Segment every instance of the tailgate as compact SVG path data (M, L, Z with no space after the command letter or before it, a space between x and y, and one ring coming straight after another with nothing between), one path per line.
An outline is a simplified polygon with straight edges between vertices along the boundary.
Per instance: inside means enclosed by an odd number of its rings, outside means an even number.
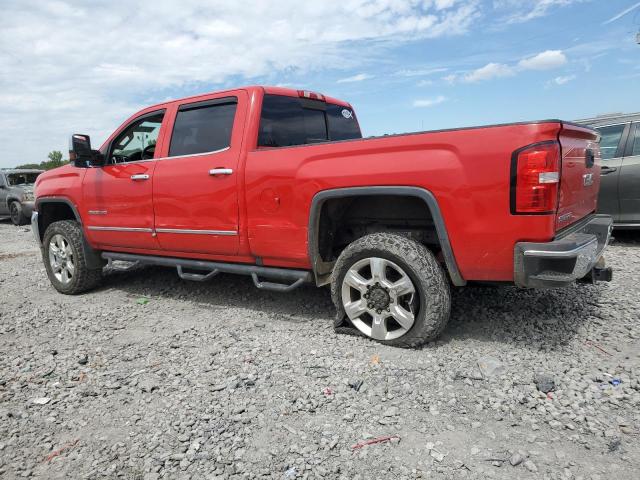
M562 154L560 188L556 221L556 231L564 228L595 212L600 184L600 162L601 158L598 141L598 134L594 130L581 126L566 123L562 123L559 138Z

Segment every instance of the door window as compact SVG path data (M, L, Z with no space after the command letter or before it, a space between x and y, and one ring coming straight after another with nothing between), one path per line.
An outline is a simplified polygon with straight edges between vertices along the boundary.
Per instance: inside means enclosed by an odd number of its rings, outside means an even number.
M180 107L176 117L169 152L169 157L193 155L213 152L224 149L230 146L231 137L237 104L237 99L233 97L184 105Z
M112 142L111 153L109 156L109 163L115 164L146 160L154 158L156 144L164 115L164 111L147 115L140 119L136 120L132 123Z
M631 156L640 156L640 123L635 124L635 136L632 149Z
M596 128L601 135L600 146L601 154L603 160L611 159L619 155L616 154L620 141L626 125L622 124L620 125L616 125Z

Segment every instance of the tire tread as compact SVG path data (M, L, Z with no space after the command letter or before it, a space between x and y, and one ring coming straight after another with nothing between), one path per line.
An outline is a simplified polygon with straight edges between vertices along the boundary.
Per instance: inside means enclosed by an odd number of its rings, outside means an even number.
M379 342L403 348L417 348L437 338L445 328L449 319L451 299L448 280L442 268L431 251L421 244L395 233L374 233L360 238L349 245L340 255L334 267L331 284L332 298L338 311L338 320L347 321L351 328L355 329L344 312L341 299L341 284L343 276L356 258L360 258L363 254L373 256L377 253L390 255L393 261L406 264L412 272L414 279L419 280L417 286L428 301L423 302L426 311L420 312L413 327L405 335L394 340ZM339 325L337 321L336 331L344 331Z
M44 236L42 254L48 276L53 286L61 293L70 295L74 295L82 293L92 289L101 283L102 277L102 268L96 269L88 268L85 256L84 245L84 235L81 227L76 221L70 220L62 220L50 224L47 229ZM51 270L48 257L48 245L51 238L58 233L62 234L71 244L74 251L74 255L76 272L76 280L71 283L69 288L62 288Z

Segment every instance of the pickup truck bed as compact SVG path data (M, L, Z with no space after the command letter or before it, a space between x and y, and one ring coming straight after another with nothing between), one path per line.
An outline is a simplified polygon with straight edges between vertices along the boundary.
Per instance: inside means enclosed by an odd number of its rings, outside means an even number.
M184 279L205 280L219 272L250 273L258 287L287 291L309 280L321 285L330 284L338 312L336 325L353 327L366 336L398 346L415 346L438 336L449 316L449 284L461 286L471 282L511 283L534 288L564 286L584 277L596 280L611 278L601 256L610 235L610 217L595 215L600 175L598 136L593 130L558 120L521 123L368 138L362 139L353 108L348 103L311 92L269 87L247 87L154 105L132 116L96 151L91 151L88 136L73 135L75 164L42 175L38 180L33 225L55 288L65 293L77 293L93 285L54 271L64 259L51 257L49 229L61 221L72 222L82 240L80 245L88 271L99 272L105 259L121 259L176 267Z

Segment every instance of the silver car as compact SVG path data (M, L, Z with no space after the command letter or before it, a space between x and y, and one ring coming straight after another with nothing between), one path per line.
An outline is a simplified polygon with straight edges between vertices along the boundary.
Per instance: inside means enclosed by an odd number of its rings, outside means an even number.
M600 147L602 156L601 184L598 205L598 212L612 215L615 228L640 228L640 113L633 114L622 114L606 115L576 121L596 129L601 135Z
M9 215L12 222L16 225L24 225L30 222L31 215L34 203L34 186L36 179L43 171L34 169L0 169L0 217Z

